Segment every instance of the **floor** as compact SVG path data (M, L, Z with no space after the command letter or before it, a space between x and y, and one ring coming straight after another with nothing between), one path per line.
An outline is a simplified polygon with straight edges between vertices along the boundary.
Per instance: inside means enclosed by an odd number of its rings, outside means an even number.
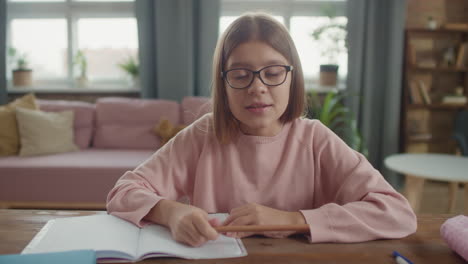
M424 187L423 194L421 202L420 214L439 214L448 213L448 195L449 193L448 188L449 188L447 183L435 181L426 181ZM457 199L454 214L463 214L465 205L464 196L464 187L460 186L457 193Z

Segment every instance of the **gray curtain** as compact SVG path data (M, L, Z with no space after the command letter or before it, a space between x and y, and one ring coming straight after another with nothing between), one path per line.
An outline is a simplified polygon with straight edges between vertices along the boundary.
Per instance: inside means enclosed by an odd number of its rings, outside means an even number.
M140 72L140 80L142 92L142 97L167 99L180 101L184 96L197 95L209 96L210 92L212 57L218 36L219 11L220 5L218 0L194 0L190 1L184 0L137 0L136 5L136 16L138 21Z
M6 68L6 34L7 20L6 18L7 12L6 10L7 6L6 0L0 0L0 104L5 104L7 101L7 91Z
M402 178L386 169L384 165L384 159L389 155L398 152L399 148L400 107L401 97L402 69L404 49L404 31L406 15L406 0L347 0L349 53L348 62L349 67L348 74L347 87L351 93L360 96L350 96L347 101L353 112L357 114L358 126L369 149L369 160L376 168L380 170L389 182L396 188L401 188Z

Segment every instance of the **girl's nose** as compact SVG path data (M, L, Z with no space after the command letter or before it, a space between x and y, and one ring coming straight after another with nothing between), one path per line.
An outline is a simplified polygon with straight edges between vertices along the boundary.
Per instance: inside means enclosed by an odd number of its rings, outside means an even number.
M268 88L261 80L259 75L257 73L254 77L254 79L250 86L249 85L248 90L249 94L260 93L265 93L268 89Z

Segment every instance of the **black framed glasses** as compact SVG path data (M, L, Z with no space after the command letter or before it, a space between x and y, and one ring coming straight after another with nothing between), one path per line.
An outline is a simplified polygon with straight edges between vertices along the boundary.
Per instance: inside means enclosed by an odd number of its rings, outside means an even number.
M245 89L251 85L256 75L258 75L262 83L268 86L277 86L282 84L285 82L288 72L293 71L293 66L283 65L271 65L263 68L257 71L253 71L249 69L243 68L236 68L221 72L221 77L226 80L230 87L234 89Z

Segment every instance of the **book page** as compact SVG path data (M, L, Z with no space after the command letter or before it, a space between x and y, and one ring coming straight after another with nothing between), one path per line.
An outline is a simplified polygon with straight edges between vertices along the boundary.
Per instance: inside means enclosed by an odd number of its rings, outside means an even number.
M140 238L139 242L137 255L142 259L152 257L170 256L191 259L204 259L227 258L245 256L247 253L243 245L241 240L220 235L218 239L214 241L210 241L200 247L192 247L175 241L172 237L169 229L159 225L148 225L143 228L140 234ZM215 217L223 221L228 216L225 214L213 214L209 217Z
M74 250L91 249L96 251L97 258L119 258L134 259L136 254L139 232L139 228L131 223L114 216L105 214L107 215L98 215L63 218L59 218L50 220L40 233L30 243L22 253L35 253L56 252Z

